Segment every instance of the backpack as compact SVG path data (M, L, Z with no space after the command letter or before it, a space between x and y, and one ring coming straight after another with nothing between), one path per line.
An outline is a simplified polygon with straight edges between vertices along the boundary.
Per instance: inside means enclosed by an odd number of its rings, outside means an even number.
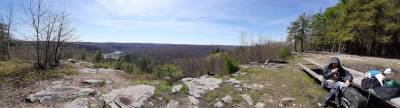
M373 78L363 78L361 82L361 88L366 89L374 88L379 87L381 87L381 85L377 79Z

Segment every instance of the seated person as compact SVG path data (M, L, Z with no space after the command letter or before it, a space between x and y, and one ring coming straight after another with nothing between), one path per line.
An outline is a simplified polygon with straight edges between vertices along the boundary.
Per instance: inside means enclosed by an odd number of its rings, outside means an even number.
M323 74L324 80L322 83L322 86L330 89L329 93L328 94L324 99L323 103L322 104L323 107L326 107L329 100L330 101L334 96L335 100L335 103L338 108L340 108L342 95L342 89L350 85L352 81L353 78L351 74L341 66L339 59L340 58L335 57L331 59L329 64L326 66L325 66Z

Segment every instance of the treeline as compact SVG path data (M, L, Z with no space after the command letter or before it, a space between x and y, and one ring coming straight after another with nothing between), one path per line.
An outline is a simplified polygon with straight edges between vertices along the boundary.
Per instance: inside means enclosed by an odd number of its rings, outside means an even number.
M294 41L294 47L295 51L313 50L355 54L362 55L393 57L400 57L400 1L398 0L340 0L340 2L334 6L326 9L326 11L317 13L313 15L308 15L304 14L300 15L296 21L292 22L288 28L288 41Z
M260 36L256 37L257 36L252 36L247 33L242 32L240 35L241 45L235 49L230 52L230 54L239 60L242 64L246 64L250 62L256 62L263 63L267 60L272 59L285 59L288 55L289 57L289 51L288 44L278 41L273 41L268 38L268 37L264 36Z

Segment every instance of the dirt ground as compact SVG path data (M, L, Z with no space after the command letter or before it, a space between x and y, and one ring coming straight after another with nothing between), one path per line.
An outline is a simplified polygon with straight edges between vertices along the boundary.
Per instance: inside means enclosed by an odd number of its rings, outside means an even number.
M366 72L370 69L377 69L383 72L386 68L391 68L394 74L390 75L387 75L387 78L390 79L400 80L400 59L392 59L388 58L372 57L365 56L351 55L344 54L324 53L306 53L302 54L305 58L310 58L321 63L328 63L331 57L337 57L340 59L343 66L356 70L360 72Z

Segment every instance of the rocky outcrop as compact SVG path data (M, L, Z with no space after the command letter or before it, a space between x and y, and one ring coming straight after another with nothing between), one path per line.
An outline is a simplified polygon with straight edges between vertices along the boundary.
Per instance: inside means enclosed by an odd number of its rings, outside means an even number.
M141 107L145 101L153 95L155 91L155 87L147 85L138 85L136 86L131 86L126 88L118 89L114 89L110 92L107 94L102 95L101 97L105 104L105 107L110 108L129 107L127 108L134 107Z
M76 98L82 96L86 96L91 94L95 94L95 90L94 90L90 88L82 88L71 86L65 86L55 85L57 86L53 86L46 88L47 89L35 93L30 95L25 99L30 102L34 102L38 101L41 103L49 102L50 101L63 100Z
M215 78L211 77L207 76L209 75L205 75L198 78L185 78L181 80L184 84L188 87L190 95L194 96L195 97L201 97L201 95L209 91L219 87L219 84L223 81L220 79Z

